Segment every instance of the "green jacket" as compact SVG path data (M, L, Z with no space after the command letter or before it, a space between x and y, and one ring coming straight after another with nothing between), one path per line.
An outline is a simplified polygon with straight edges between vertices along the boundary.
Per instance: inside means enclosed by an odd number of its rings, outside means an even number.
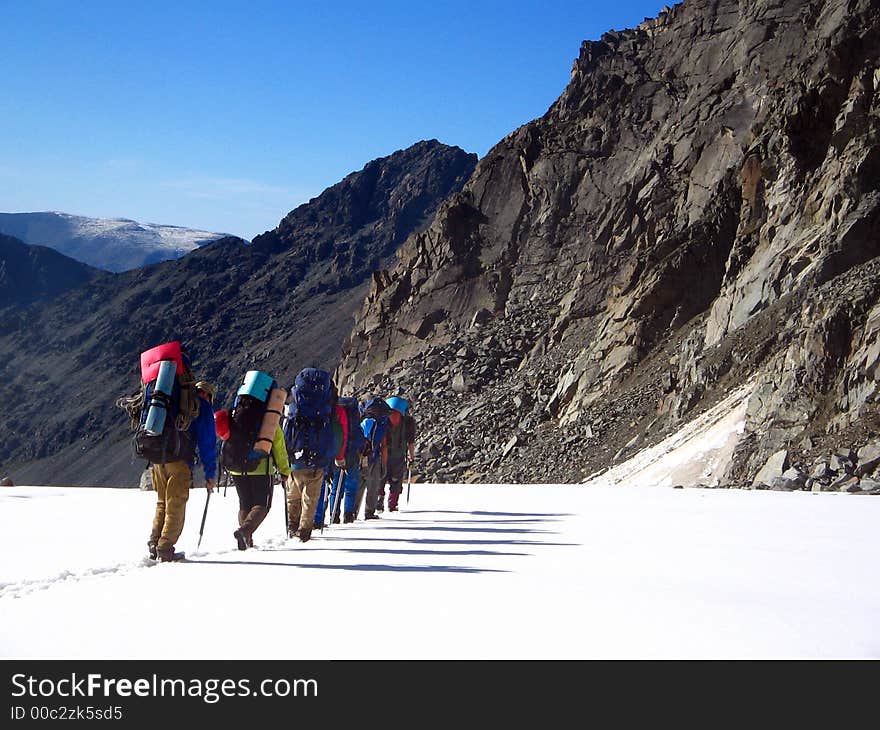
M269 462L271 457L275 469L283 476L289 476L291 469L289 464L286 446L283 433L280 427L276 427L270 456L265 457L260 463L255 470L244 473L246 475L269 475ZM230 475L243 475L243 473L230 470Z

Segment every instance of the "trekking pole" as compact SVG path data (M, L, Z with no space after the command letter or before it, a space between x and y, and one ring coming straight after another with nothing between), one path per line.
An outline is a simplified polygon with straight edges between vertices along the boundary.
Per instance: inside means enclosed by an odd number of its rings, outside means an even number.
M211 495L213 491L208 491L207 494L206 502L201 522L198 544L197 545L197 551L199 548L201 543L206 520L207 513Z
M335 496L331 504L330 517L330 522L328 526L332 524L334 518L335 518L341 495L343 483L347 475L346 471L341 469L336 471L337 477L335 487Z
M287 500L287 485L286 480L282 479L281 482L282 489L284 493L284 503L283 508L285 524L285 537L289 536L289 520Z
M322 485L324 489L323 511L322 516L321 524L320 533L323 534L323 529L325 524L328 517L327 510L329 502L330 485L327 484L326 475L326 471L325 473L324 481Z
M408 478L407 489L406 502L408 505L409 501L410 491L412 480L412 473L411 475L412 469L411 462L408 462Z

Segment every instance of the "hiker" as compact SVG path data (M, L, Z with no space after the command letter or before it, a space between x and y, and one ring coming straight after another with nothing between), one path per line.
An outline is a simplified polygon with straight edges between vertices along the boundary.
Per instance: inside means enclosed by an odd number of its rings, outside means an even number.
M363 433L368 443L365 449L366 453L362 475L362 486L364 497L364 520L379 519L377 512L379 492L384 485L388 462L387 435L394 412L383 399L376 397L368 400L365 404L361 424Z
M233 532L239 551L254 547L253 534L267 516L271 508L275 472L280 475L282 486L286 492L291 469L289 464L283 432L280 426L276 426L270 454L262 459L255 469L244 473L228 470L235 486L239 501L238 522L239 528Z
M365 420L360 423L365 445L360 458L359 467L360 477L356 493L353 513L355 520L360 512L365 500L366 484L366 480L368 469L372 455L372 444L370 439L374 424Z
M157 501L152 528L148 545L150 557L163 562L178 560L183 556L174 549L184 527L186 506L193 481L193 473L196 453L203 468L206 489L211 494L216 484L217 465L216 460L216 440L214 426L213 408L208 397L208 391L203 388L198 394L198 414L186 431L191 445L191 456L162 464L152 464L152 481L157 494ZM183 356L185 369L190 369L189 356L184 351Z
M344 463L344 455L347 438L347 419L337 405L337 391L329 372L315 368L305 368L298 374L292 387L284 433L291 469L287 498L288 522L288 538L296 537L302 542L308 541L312 533L320 490L326 471L331 465Z
M222 442L220 464L233 479L239 501L238 528L232 532L240 551L253 546L253 534L270 511L275 472L279 473L285 489L290 472L284 434L279 424L287 394L269 374L258 370L247 371L236 394L232 409L218 411L215 416L216 432Z
M387 436L387 468L385 481L389 484L388 509L390 513L398 510L399 498L403 490L403 483L407 475L408 466L414 461L414 444L416 436L416 428L415 419L409 414L410 404L405 398L397 396L386 399L392 410L392 415L400 415L391 419L391 424ZM384 500L384 481L377 498L377 510L382 512L382 504Z
M116 401L130 416L135 432L135 454L151 463L151 481L158 496L148 546L150 558L164 562L182 559L184 555L173 550L184 528L186 505L193 480L193 471L196 453L201 461L208 493L212 492L216 484L216 445L212 399L214 390L205 380L197 383L192 373L190 358L179 342L175 341L156 347L141 354L141 372L142 388L138 394Z
M346 524L354 522L356 513L356 500L361 480L361 461L366 441L360 425L360 408L357 399L353 397L343 397L339 399L338 405L344 412L348 422L348 428L345 453L343 466L337 468L330 484L329 502L332 510L332 523L336 524L340 523L340 513L343 513L343 522Z

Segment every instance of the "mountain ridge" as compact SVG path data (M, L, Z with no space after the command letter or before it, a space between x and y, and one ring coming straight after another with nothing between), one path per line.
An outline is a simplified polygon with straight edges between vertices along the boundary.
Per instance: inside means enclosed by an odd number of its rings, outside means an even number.
M343 341L366 292L374 263L392 261L400 226L412 225L414 219L400 217L415 204L419 221L430 219L442 199L462 186L476 163L476 156L439 143L419 148L417 155L403 150L369 164L383 172L370 187L377 201L396 201L357 225L324 226L268 232L250 244L232 236L207 244L179 259L100 278L47 305L14 332L0 333L0 397L10 397L34 381L47 384L63 398L58 408L47 414L35 403L22 404L0 423L0 455L15 480L77 484L136 484L144 462L133 459L125 415L114 404L117 397L131 392L138 385L138 353L160 342L179 339L188 346L197 374L216 383L219 408L228 405L245 370L266 369L286 388L302 366L335 367ZM321 220L339 209L357 207L357 195L331 196L313 200L314 215ZM320 260L302 253L330 245L336 258ZM346 177L352 190L359 190L360 171Z
M224 233L216 233L179 226L141 222L127 218L97 218L55 211L40 212L0 213L0 232L13 236L29 244L47 246L76 260L96 268L117 273L166 260L177 258L209 242L230 236Z
M48 247L29 245L11 236L0 234L0 308L26 306L38 301L48 301L105 273L104 272L70 258Z

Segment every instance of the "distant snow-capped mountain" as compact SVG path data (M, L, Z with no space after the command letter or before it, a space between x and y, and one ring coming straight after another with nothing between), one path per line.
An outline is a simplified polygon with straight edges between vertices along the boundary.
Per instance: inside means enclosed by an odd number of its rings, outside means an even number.
M175 226L139 222L127 219L111 219L93 218L57 212L35 212L31 213L0 213L0 233L13 236L29 244L48 246L79 261L104 270L119 272L179 257L207 243L224 237L229 234L197 230Z

